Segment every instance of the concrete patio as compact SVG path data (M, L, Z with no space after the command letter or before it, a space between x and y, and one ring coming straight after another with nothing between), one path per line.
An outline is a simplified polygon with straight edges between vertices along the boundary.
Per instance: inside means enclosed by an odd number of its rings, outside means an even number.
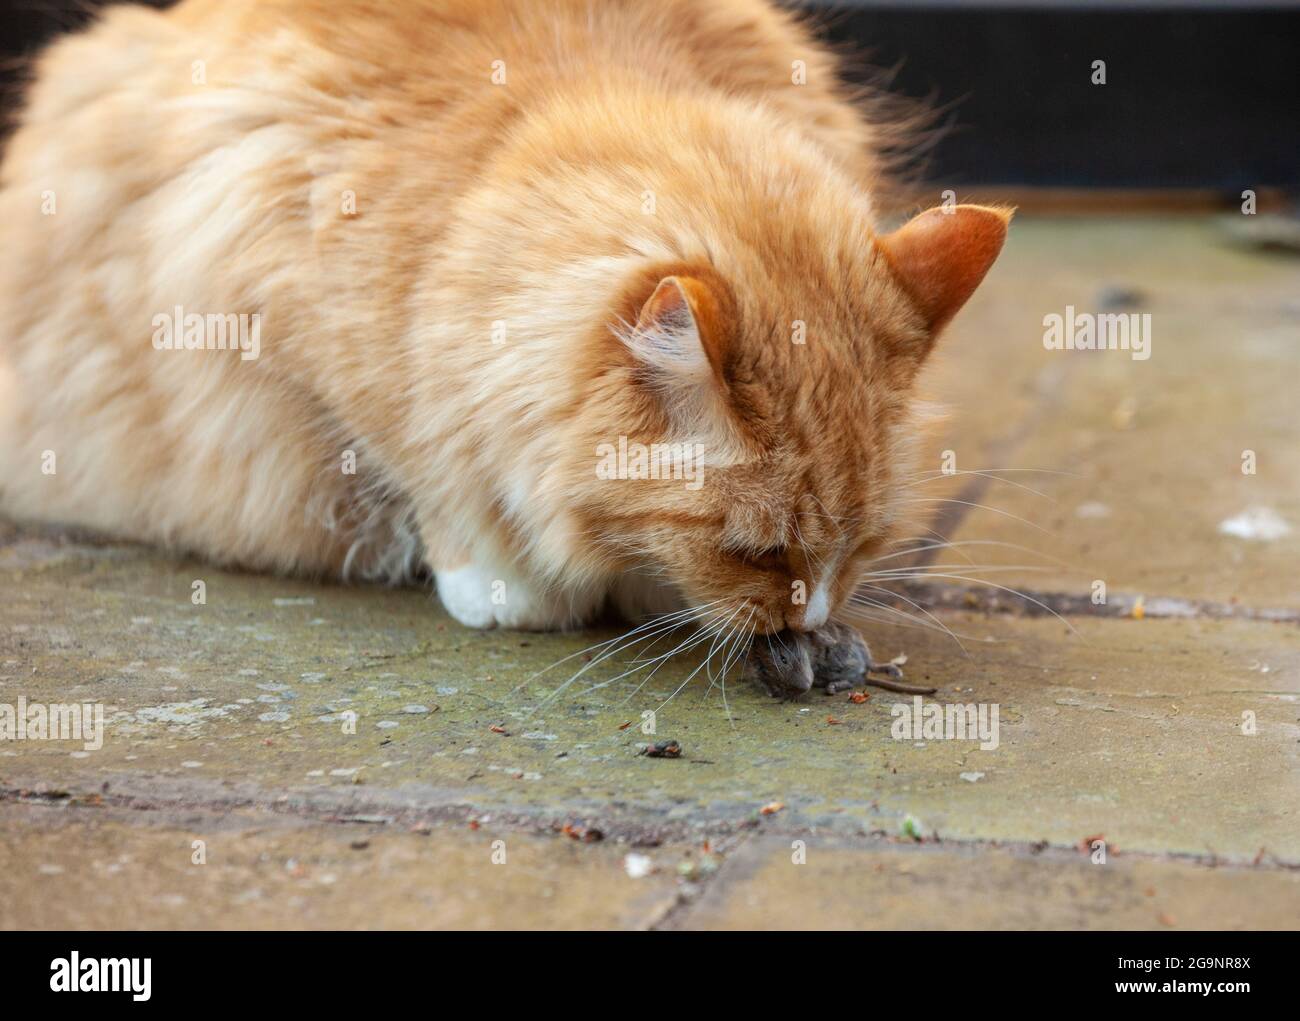
M998 706L999 743L892 738L893 706L911 698L872 688L866 701L815 693L800 703L779 703L729 677L725 694L698 678L670 700L695 661L671 662L638 691L641 674L589 691L627 668L581 652L617 630L555 636L464 631L425 592L325 586L221 571L130 546L0 522L0 703L103 703L108 731L98 751L74 741L0 741L0 928L194 927L723 928L1296 928L1300 913L1300 259L1237 246L1214 217L1020 218L989 280L955 324L923 389L950 409L921 467L936 474L950 450L959 473L916 480L918 534L931 527L959 544L919 567L930 574L861 626L878 659L905 655L908 681L937 685L934 701ZM1045 350L1043 317L1067 309L1152 313L1151 356ZM681 758L646 757L638 747L665 738L680 742ZM643 710L656 710L654 736L642 733ZM206 583L206 604L191 602L194 581ZM544 702L578 668L582 678Z

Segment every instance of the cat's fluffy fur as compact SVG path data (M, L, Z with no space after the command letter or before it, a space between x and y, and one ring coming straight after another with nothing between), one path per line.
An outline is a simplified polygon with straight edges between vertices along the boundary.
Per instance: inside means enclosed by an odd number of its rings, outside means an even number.
M871 196L881 177L886 135L843 97L831 56L790 16L759 0L187 0L166 14L122 6L45 52L0 175L0 510L14 516L80 524L250 567L333 576L402 576L424 561L451 612L468 625L559 626L585 620L611 595L632 614L686 600L765 630L815 625L846 598L855 566L888 536L910 436L911 382L937 330L973 290L1000 247L1007 216L971 206L927 215L891 237L876 237ZM704 483L597 479L597 446L620 439L700 443ZM261 355L154 349L155 315L185 312L261 315Z

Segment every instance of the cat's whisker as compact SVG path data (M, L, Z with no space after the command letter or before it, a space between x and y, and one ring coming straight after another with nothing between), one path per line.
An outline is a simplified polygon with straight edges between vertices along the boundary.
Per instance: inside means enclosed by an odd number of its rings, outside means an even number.
M900 577L922 579L928 574L934 574L953 569L953 565L937 564L923 564L910 567L898 567L875 572L864 572L858 577L878 579L884 578L889 579ZM1051 566L1028 564L971 564L958 565L958 569L968 572L1003 572L1012 571L1041 572L1054 570Z
M867 519L867 515L834 515L827 513L818 513L817 511L804 509L799 512L801 516L812 519L828 521L835 525L842 535L844 531L840 523L856 523Z
M537 674L513 690L517 691L554 666L598 648L604 650L571 676L546 697L528 714L528 718L550 704L573 683L587 672L600 665L619 652L654 637L673 632L703 608L693 607L654 618L624 634L606 642L597 644L566 657ZM723 601L719 600L705 605L704 609Z
M944 535L933 528L927 526L919 525L917 527L934 538L940 547L948 546L952 545L949 539ZM900 544L906 542L914 542L921 541L919 537L913 536L903 539L894 540L890 542L891 546ZM958 549L955 552L969 563L971 562L970 557L962 550Z
M972 508L986 510L1004 516L1035 529L1055 538L1056 534L1029 520L998 508L976 502L950 498L914 497L901 501L912 503L946 503L962 505Z
M666 661L681 652L689 650L692 646L688 645L683 649L681 645L669 651L650 658L645 658L645 654L666 636L662 635L642 651L630 662L646 665L650 663ZM698 628L695 633L700 633Z
M656 664L653 670L643 679L642 683L628 698L634 696L662 665L674 657L689 651L708 639L717 631L719 622L715 619L701 626L667 652L647 660L635 660L635 666L614 678L591 686L584 690L583 694L606 687L624 677L638 672L651 664Z
M970 654L958 637L952 630L930 611L916 602L906 597L877 586L867 585L866 588L899 598L913 607L945 632L958 646L969 659Z
M700 633L701 628L697 627L692 633L667 652L649 659L643 659L641 653L631 661L634 665L615 677L589 686L578 694L583 695L608 686L621 678L637 672L654 663L661 664L680 652L691 647L692 638ZM651 648L665 637L673 634L688 622L689 618L679 620L645 637L654 637L654 641L646 649ZM571 680L576 680L576 676Z
M738 655L742 664L752 641L753 633L751 623L757 610L756 606L751 608L750 614L740 631L731 656L724 662L719 680L719 685L725 712L730 726L735 730L735 723L729 707L726 690L726 674L732 662Z
M1073 478L1084 478L1081 474L1062 470L1018 467L990 468L983 468L966 470L972 473L1001 473L1016 472L1050 474ZM942 469L925 469L914 473L907 474L904 478L910 480L929 475L951 475L959 472L946 472Z
M717 684L719 679L723 679L735 653L741 643L734 641L737 636L749 634L749 626L757 609L756 605L752 606L749 614L744 621L734 627L731 636L724 645L724 653L723 662L719 672L719 678L714 678L711 668L709 674L710 686L706 689L705 696Z
M899 608L863 595L854 595L846 606L845 610L855 607L875 610L894 615L881 623L889 623L893 626L913 628L927 630L953 637L940 625L933 624L920 617Z
M728 626L743 607L741 603L722 624L715 635L704 660L693 670L686 677L681 683L653 712L657 713L661 710L678 694L704 669L709 665L714 654L721 636L727 633Z
M1056 498L1033 488L1010 480L997 477L978 472L963 471L951 473L949 476L937 475L903 484L899 489L903 493L945 477L957 477L963 475L974 475L1005 484L1054 503L1060 503Z
M952 574L928 574L923 577L938 577L964 581L974 584L987 586L1016 596L1043 609L1063 623L1074 634L1078 637L1079 631L1069 621L1045 603L1016 589L1000 585L984 579Z
M722 649L727 649L735 628L735 620L744 608L744 604L740 603L727 618L720 635L711 644L704 661L707 676L712 680L712 657L718 651L720 643Z
M653 664L657 664L643 681L648 681L662 665L677 655L685 653L707 639L707 635L702 635L702 629L698 629L668 652L647 660L634 660L635 665L612 678L591 685L579 692L580 697L610 686L622 679L635 674Z
M711 639L716 640L716 636L721 633L726 624L726 620L716 620L696 633L684 648L679 648L678 652L686 652ZM641 682L619 705L625 704L638 694L654 674L664 664L660 663L650 674L643 678ZM686 683L699 672L700 667L697 667L682 685ZM670 695L669 700L674 696ZM681 690L680 686L677 691Z
M887 627L939 631L930 625L901 623L895 618L876 615L866 605L846 604L839 612L840 616L852 619L865 621Z
M994 640L955 631L950 635L942 628L929 623L899 609L864 597L846 605L837 612L839 617L854 620L861 620L892 629L923 630L951 639L955 638L971 642L987 643Z
M820 572L820 561L813 557L804 540L798 524L797 516L792 519L792 524L796 538L804 554L806 561L812 566L814 570Z
M996 546L1033 554L1044 558L1063 568L1069 566L1066 562L1050 555L1019 544L993 540L963 540L954 542L945 540L875 557L869 562L873 564L930 550L953 549L969 546Z
M810 493L811 498L822 508L825 517L835 524L839 535L843 536L845 530L840 525L841 518L831 514L823 501L815 493ZM848 520L847 518L842 520Z
M789 647L781 637L780 632L773 632L769 626L769 646L770 644L770 637L775 637L784 650L788 655L791 651Z
M687 608L651 618L621 635L605 641L596 643L562 658L535 673L511 690L506 697L512 696L541 676L557 666L588 653L631 638L639 632L669 620L692 614L698 610L723 602L723 600L716 600L702 608Z

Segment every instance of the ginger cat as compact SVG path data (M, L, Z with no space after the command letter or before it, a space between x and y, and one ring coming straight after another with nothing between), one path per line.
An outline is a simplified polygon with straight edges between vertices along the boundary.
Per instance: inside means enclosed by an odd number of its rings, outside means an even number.
M890 538L916 427L911 385L937 334L976 288L1003 245L1009 213L970 205L927 212L889 235L874 230L893 126L848 99L831 56L793 17L762 0L187 0L165 13L123 5L43 53L0 176L0 511L13 517L81 525L247 567L320 576L401 579L431 568L444 605L464 625L547 629L581 624L610 600L631 618L686 605L699 620L743 622L751 633L818 628L844 603L864 562Z

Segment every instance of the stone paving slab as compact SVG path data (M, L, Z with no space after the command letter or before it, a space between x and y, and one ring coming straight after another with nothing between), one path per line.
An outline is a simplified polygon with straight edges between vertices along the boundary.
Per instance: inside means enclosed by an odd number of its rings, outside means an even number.
M812 836L740 838L725 854L676 845L632 850L620 845L527 834L487 818L477 828L442 826L403 828L371 823L322 824L266 812L126 811L95 803L0 804L0 929L206 928L709 929L1292 929L1300 915L1300 870L1212 865L1111 851L1103 863L1084 853L955 843L889 844Z
M198 811L157 815L84 806L39 806L0 804L0 929L263 929L579 929L648 928L678 903L677 865L692 861L688 850L660 848L655 855L668 866L661 872L633 879L623 865L624 848L493 830L489 819L477 831L464 828L418 832L368 824L326 825L263 813L214 814Z
M809 926L818 929L923 930L1262 930L1292 930L1300 916L1300 872L1219 868L1114 855L1099 865L1087 857L946 845L872 850L810 844L803 848L803 864L793 863L800 850L774 838L748 844L731 857L717 879L693 904L671 917L672 928L760 930Z
M582 684L607 682L624 668L577 659L517 692L538 671L615 631L546 637L468 632L450 623L423 592L319 587L203 569L209 602L196 608L187 597L195 568L137 553L134 558L60 561L11 587L0 644L0 697L38 702L104 701L108 736L99 751L64 742L17 741L0 753L0 787L95 792L104 782L130 803L263 804L280 799L312 813L376 811L459 819L476 810L507 810L533 828L581 818L629 839L695 839L760 825L792 832L896 834L908 814L941 837L1068 845L1098 832L1122 848L1248 861L1263 848L1284 862L1300 863L1300 631L1292 625L1244 621L1075 619L1073 633L1059 620L949 613L942 619L958 640L933 630L867 627L879 656L907 653L909 678L939 685L939 702L998 705L1000 743L986 752L975 741L893 739L893 706L910 701L875 689L864 705L818 694L801 703L779 703L733 682L726 701L699 680L668 701L691 667L671 662L638 694L634 678L584 694ZM655 739L676 738L686 750L680 761L640 756L642 711L657 709ZM579 663L588 673L542 709L541 702ZM777 801L786 807L766 818L758 810ZM1257 732L1242 733L1247 712Z

